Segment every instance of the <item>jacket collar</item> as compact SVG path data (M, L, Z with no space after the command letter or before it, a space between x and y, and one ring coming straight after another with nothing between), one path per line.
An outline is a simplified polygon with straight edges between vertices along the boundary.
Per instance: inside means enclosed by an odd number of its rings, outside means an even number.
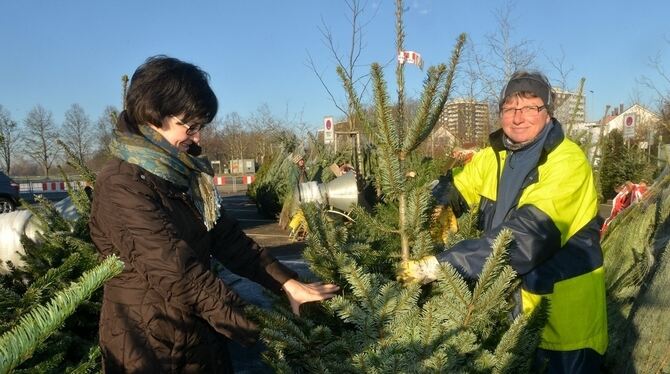
M543 148L544 153L549 153L555 149L563 140L565 137L562 126L558 120L552 117L552 121L554 125L550 131L544 143ZM503 142L503 132L502 127L489 135L489 142L491 146L495 152L499 152L505 150Z

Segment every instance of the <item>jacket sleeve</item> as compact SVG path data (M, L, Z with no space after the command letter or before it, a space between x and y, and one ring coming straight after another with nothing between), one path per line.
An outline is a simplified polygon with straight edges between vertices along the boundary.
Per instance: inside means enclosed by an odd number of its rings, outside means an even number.
M482 195L494 200L494 196L488 196L482 191L482 187L490 182L486 180L486 172L482 169L483 165L488 166L494 154L490 147L477 153L473 156L472 160L462 167L452 169L447 172L447 174L440 177L437 185L433 188L432 193L438 204L443 205L450 206L457 217L459 217L473 207L477 206L480 202Z
M527 187L522 193L518 208L511 211L509 215L502 224L484 232L481 238L458 243L451 249L438 255L438 260L448 261L461 270L466 277L477 278L491 250L491 244L502 228L510 228L515 238L509 249L510 263L516 272L523 276L531 271L551 257L566 244L568 240L589 223L597 215L597 201L591 171L582 153L574 146L574 150L561 151L546 163L551 163L540 176L538 182Z
M469 210L468 204L461 193L455 186L452 172L450 169L446 175L440 176L438 183L431 191L432 195L438 204L451 207L456 217L460 217L461 215Z
M282 264L243 232L236 220L228 216L222 208L221 217L209 234L212 248L212 255L230 270L255 282L274 292L278 293L285 282L290 279L297 278L297 274Z
M152 289L159 293L170 305L198 315L207 322L218 332L243 344L249 344L256 340L257 332L255 324L245 318L243 311L244 303L235 292L230 289L213 273L184 240L180 239L175 226L164 212L158 196L145 184L140 182L128 184L128 175L116 175L99 184L103 186L96 196L101 207L100 212L115 212L102 217L108 226L107 234L123 261L141 276L145 278Z
M487 231L479 238L461 241L448 250L440 253L436 256L439 262L450 262L466 279L477 279L487 259L492 251L492 245L496 237L504 227L512 231L514 238L509 249L510 265L521 277L532 270L561 248L561 234L549 216L532 205L527 205L517 210L512 212L508 220L497 227Z

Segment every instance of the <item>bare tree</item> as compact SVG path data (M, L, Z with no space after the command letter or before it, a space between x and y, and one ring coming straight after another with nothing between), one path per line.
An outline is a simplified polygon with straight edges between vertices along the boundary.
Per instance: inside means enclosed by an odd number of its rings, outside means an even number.
M51 111L48 111L40 105L36 105L28 114L24 122L25 126L24 151L31 158L42 168L46 177L49 178L49 172L55 160L59 153L59 147L57 143L58 135L57 128L53 120Z
M80 105L75 103L65 112L65 120L62 127L63 141L67 146L80 160L85 161L92 151L92 146L94 137L93 135L91 122L84 110Z
M252 113L247 122L247 129L256 135L256 140L252 145L254 154L259 163L263 163L266 156L274 151L274 144L276 144L280 134L285 130L285 122L273 115L267 104L262 104L257 108L256 112Z
M565 90L570 90L568 83L567 84L570 73L574 70L574 66L567 66L565 52L562 46L560 48L560 55L553 58L545 54L546 59L548 60L550 65L554 68L559 78L554 78L555 84Z
M654 69L656 78L652 78L647 76L641 76L638 80L641 85L651 90L656 94L655 101L662 118L660 125L664 128L665 132L670 131L670 118L668 110L670 106L670 73L666 69L666 64L663 63L661 50L654 56L649 59L649 66ZM665 39L666 47L670 46L670 39Z
M537 53L537 48L532 41L523 39L518 41L514 38L512 17L514 4L508 0L502 7L494 11L497 22L497 30L486 36L484 44L482 48L473 47L468 60L467 76L477 81L477 86L481 89L472 91L479 91L483 93L487 101L496 102L503 85L515 71L529 68L534 64Z
M207 157L211 161L220 161L225 160L224 139L223 140L222 129L223 125L219 118L215 118L211 123L201 129L200 144L203 150L203 155Z
M657 78L651 78L647 76L643 76L638 80L642 85L650 89L656 93L659 106L661 109L665 103L670 101L670 73L666 69L661 56L660 50L657 54L649 59L649 64L655 71ZM670 45L670 39L665 41Z
M98 141L97 150L105 153L111 140L113 132L115 128L119 112L117 108L113 106L107 106L102 115L98 119L96 123L96 133Z
M243 120L237 112L234 112L227 114L222 124L222 134L224 141L225 152L229 159L239 159L244 158L246 144L245 139L246 137Z
M322 17L322 25L319 29L326 47L335 61L337 66L354 86L360 86L358 90L360 99L363 96L370 81L370 76L368 73L357 76L356 68L363 66L360 62L361 53L365 46L363 43L364 29L367 24L373 20L379 7L378 7L369 19L363 20L366 4L358 0L346 0L345 3L349 9L351 16L349 20L351 27L351 36L349 40L347 51L344 53L340 52L334 39L332 31ZM310 53L308 52L307 66L313 71L326 91L335 106L350 121L350 127L355 126L352 122L353 117L353 108L349 105L344 98L338 100L331 89L325 82L324 73L317 66Z
M20 140L20 136L17 123L12 119L10 112L0 105L0 158L2 158L4 164L4 168L7 174L11 174L12 159L12 155L15 151Z

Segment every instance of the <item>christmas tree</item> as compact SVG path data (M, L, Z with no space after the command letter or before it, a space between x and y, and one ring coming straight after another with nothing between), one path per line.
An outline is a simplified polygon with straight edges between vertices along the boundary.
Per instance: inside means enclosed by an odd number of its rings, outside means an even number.
M670 254L668 250L670 244L670 171L666 166L665 171L659 176L644 198L619 214L609 227L602 241L605 263L608 298L608 328L610 339L610 346L606 355L606 365L613 372L629 373L670 372L670 325L667 321L667 312L670 308Z
M428 69L423 92L416 114L410 121L404 107L404 64L400 61L396 70L398 97L396 104L390 103L381 66L373 63L371 71L375 105L373 120L369 121L350 81L342 70L338 70L358 123L362 124L375 150L371 181L378 192L373 209L353 208L352 222L345 224L328 215L323 207L312 205L302 206L310 228L304 256L314 274L324 281L337 283L343 288L343 294L319 306L308 306L300 318L295 318L286 306L278 302L271 311L252 308L262 327L262 336L269 349L264 355L266 362L278 372L380 372L527 372L547 316L547 304L532 314L511 319L512 305L510 298L518 283L516 275L508 264L506 248L512 237L508 230L501 233L478 281L470 285L448 264L443 264L437 281L428 286L406 285L395 281L395 271L400 261L435 253L443 247L436 246L431 236L431 220L433 209L430 185L439 172L429 160L425 160L415 152L432 131L449 96L465 36L458 37L449 66L442 64ZM403 51L402 1L397 1L397 51ZM465 236L474 219L467 215L461 218L461 235Z
M39 226L38 240L33 241L24 235L21 241L23 250L21 267L8 262L10 272L0 277L0 372L86 372L99 367L99 354L97 335L101 293L99 289L105 281L121 271L123 265L117 258L108 258L101 263L89 236L88 225L90 206L90 190L75 187L66 177L69 197L78 214L71 220L64 218L55 205L44 198L37 198L38 204L24 206L33 213L31 220ZM69 164L79 171L85 184L93 185L95 175L62 144L69 156Z

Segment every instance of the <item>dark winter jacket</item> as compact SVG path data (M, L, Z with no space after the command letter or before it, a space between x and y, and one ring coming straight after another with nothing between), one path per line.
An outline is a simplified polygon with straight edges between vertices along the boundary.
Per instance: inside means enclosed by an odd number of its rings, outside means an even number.
M244 304L237 294L210 270L210 256L220 261L233 272L250 279L278 293L283 283L297 275L271 256L243 233L236 221L226 216L225 211L214 228L208 232L187 191L134 165L118 159L112 159L97 176L90 223L91 237L102 255L117 254L125 264L124 271L105 285L99 332L105 372L196 373L233 372L226 346L227 338L246 344L253 343L257 336L256 326L244 316Z

